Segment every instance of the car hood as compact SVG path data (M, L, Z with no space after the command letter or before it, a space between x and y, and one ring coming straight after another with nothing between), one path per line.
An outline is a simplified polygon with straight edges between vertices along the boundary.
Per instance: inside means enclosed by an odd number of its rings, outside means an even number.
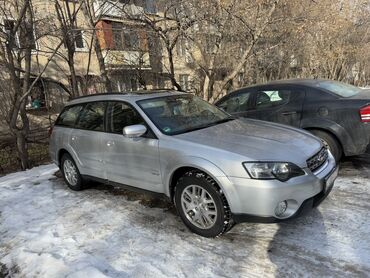
M305 168L307 159L317 153L322 146L321 141L317 138L305 131L288 126L258 120L246 119L237 119L231 121L206 128L182 134L175 136L179 139L230 152L244 156L248 159L260 161L283 161L292 162Z

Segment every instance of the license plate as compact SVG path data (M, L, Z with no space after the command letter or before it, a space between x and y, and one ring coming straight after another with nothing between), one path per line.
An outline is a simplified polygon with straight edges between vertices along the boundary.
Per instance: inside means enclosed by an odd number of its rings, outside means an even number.
M339 170L338 166L333 172L326 177L325 184L325 193L327 192L333 187L335 179L337 178Z

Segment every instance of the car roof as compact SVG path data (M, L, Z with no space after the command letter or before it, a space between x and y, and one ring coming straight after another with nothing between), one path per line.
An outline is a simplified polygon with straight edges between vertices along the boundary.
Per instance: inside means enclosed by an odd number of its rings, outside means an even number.
M311 87L317 87L317 85L321 82L328 81L332 81L334 80L318 79L287 79L283 80L278 80L270 81L265 83L257 84L252 85L241 88L235 90L235 92L243 89L250 88L260 87L270 85L301 85Z
M162 97L177 95L181 95L186 94L185 92L170 90L162 89L164 90L146 90L127 92L123 92L105 93L89 95L84 96L75 98L68 102L66 106L82 103L97 101L105 101L110 100L115 101L113 100L120 101L135 102L141 100Z
M320 79L300 79L296 78L298 79L293 79L279 80L271 81L265 84L266 85L280 84L289 85L299 85L314 86L318 84L319 83L326 81L330 81L332 80Z
M257 84L252 85L236 89L237 90L232 91L224 97L221 99L223 99L228 96L239 93L241 91L248 89L256 88L265 86L274 85L298 85L310 87L315 87L317 88L319 83L321 82L328 81L332 81L334 80L320 79L300 79L296 78L298 79L292 79L278 80L270 81L265 83Z

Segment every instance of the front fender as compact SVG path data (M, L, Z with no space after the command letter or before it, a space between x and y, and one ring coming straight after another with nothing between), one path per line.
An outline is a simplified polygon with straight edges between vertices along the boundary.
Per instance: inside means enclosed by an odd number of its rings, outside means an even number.
M226 175L219 167L210 161L206 159L200 157L190 156L183 156L180 161L169 163L167 165L163 172L163 179L165 182L165 194L170 197L171 195L170 189L173 175L177 169L184 167L190 167L198 169L205 173L214 179L224 193L227 200L231 210L233 207L232 199L233 201L237 195L235 189Z

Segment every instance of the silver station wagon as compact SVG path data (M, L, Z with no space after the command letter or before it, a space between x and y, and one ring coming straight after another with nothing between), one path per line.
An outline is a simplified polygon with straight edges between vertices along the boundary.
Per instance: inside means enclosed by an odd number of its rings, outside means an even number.
M191 231L206 237L214 237L226 232L236 223L245 222L278 222L296 217L318 205L330 192L338 173L334 158L319 139L307 132L288 126L256 120L235 118L210 104L193 95L171 91L159 91L155 92L120 93L95 95L75 99L68 103L58 118L52 131L50 143L50 153L53 160L60 168L66 183L72 190L80 190L86 187L91 179L115 185L127 186L132 189L163 194L173 201L182 220Z

